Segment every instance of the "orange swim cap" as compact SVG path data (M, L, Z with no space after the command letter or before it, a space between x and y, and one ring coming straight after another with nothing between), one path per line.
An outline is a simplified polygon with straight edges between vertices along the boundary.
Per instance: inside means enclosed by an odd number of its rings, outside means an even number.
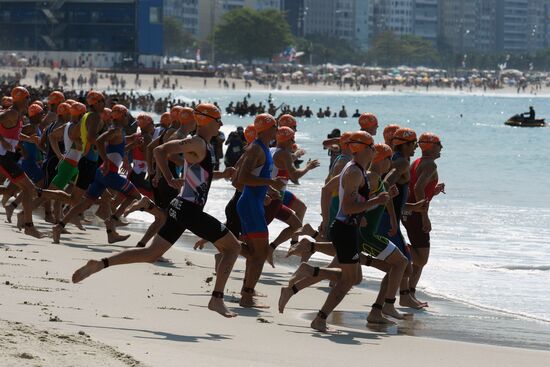
M370 113L362 113L359 117L358 121L361 128L361 129L365 129L371 127L377 127L378 125L378 120L376 116L374 114Z
M179 121L179 116L180 112L183 108L182 106L176 105L171 108L170 113L171 121Z
M45 107L43 102L39 100L36 100L34 101L30 104L34 104L38 105L44 109L44 107Z
M12 106L13 104L13 98L9 96L5 96L1 98L3 99L2 100L1 105L3 108L8 108Z
M420 135L418 142L418 144L422 151L427 151L431 150L434 146L434 145L438 145L441 146L441 142L440 138L436 135L430 132L425 132Z
M62 92L58 91L52 91L48 97L48 104L53 105L59 105L59 104L64 102L65 100L65 98Z
M244 131L244 134L247 144L251 144L256 138L256 131L254 125L250 125L246 127Z
M195 122L195 118L193 109L189 107L184 107L179 110L179 115L178 119L181 124L186 124L193 123Z
M72 99L69 99L65 100L65 103L69 103L67 104L71 105L73 104L76 103L76 101Z
M215 105L208 103L201 103L195 107L194 116L198 126L204 126L213 121L215 121L221 124L221 113L219 109Z
M160 118L160 125L166 128L171 124L171 116L170 112L166 112L162 114Z
M109 108L104 108L100 116L102 121L108 123L112 121L112 110Z
M11 92L11 96L13 100L13 102L17 102L25 100L25 99L30 98L30 94L27 89L21 86L20 86L13 88Z
M148 125L153 124L153 120L149 114L141 112L143 113L139 113L136 119L138 123L138 126L142 129L148 126Z
M264 131L274 126L277 126L277 123L275 119L272 115L265 113L263 113L256 116L254 122L254 126L256 130L257 134L259 134Z
M391 141L393 138L395 131L399 129L401 127L395 124L391 124L389 125L388 125L384 128L383 133L384 140L387 142L391 142Z
M348 145L352 132L347 131L342 134L339 139L339 143L340 147L347 148L349 148Z
M348 144L350 150L354 153L360 152L368 147L373 145L374 141L371 135L364 131L357 131L352 133L349 139Z
M44 110L43 109L40 105L34 103L30 105L28 109L28 115L30 118L38 115L42 114Z
M288 114L283 114L285 115L280 116L278 120L278 123L279 127L289 127L293 129L296 129L297 125L297 121L296 120L292 115Z
M128 114L128 110L125 106L120 104L113 105L111 115L113 120L121 120Z
M416 142L417 138L415 131L409 128L400 128L395 131L395 132L393 136L392 143L395 147L396 146L404 144L411 142Z
M279 127L276 134L276 139L277 143L280 143L292 140L293 141L294 141L295 135L294 130L291 128L287 126L282 126L284 127Z
M92 90L88 92L86 96L86 103L90 106L94 105L100 102L105 100L104 95L100 92Z
M377 163L387 158L391 158L393 152L390 146L386 144L380 143L379 144L375 144L374 149L375 147L375 155L373 159L373 163Z
M83 104L79 102L75 102L75 103L71 105L70 110L71 116L79 116L85 114L87 111L86 106Z
M57 107L57 108L56 112L58 116L62 116L70 114L70 109L71 105L65 102L61 102Z

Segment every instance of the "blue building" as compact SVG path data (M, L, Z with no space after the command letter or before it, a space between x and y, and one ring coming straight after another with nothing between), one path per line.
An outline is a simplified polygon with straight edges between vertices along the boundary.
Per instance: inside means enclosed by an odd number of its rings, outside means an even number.
M33 0L0 0L0 50L92 52L113 52L134 55L163 55L163 0Z

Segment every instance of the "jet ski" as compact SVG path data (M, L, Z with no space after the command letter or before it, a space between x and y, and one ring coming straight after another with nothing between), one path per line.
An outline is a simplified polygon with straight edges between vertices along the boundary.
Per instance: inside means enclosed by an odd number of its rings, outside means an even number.
M521 115L515 115L511 117L504 123L504 124L508 126L521 127L544 127L546 126L545 119L530 119L525 117Z

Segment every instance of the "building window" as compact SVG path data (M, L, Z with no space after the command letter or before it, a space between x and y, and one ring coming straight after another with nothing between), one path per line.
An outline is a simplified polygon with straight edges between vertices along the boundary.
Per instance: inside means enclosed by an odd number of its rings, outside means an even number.
M153 24L157 24L161 22L161 18L160 9L159 7L150 7L149 10L149 23Z

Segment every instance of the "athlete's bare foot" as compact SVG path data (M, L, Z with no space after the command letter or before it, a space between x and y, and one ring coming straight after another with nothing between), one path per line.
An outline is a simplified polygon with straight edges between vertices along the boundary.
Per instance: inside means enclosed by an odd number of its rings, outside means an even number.
M239 303L240 306L246 308L251 308L266 309L270 308L270 306L262 304L254 300L253 296L249 294L245 293L241 295L241 299Z
M299 267L290 278L289 280L288 287L291 288L299 281L313 274L313 267L306 263L301 263Z
M47 235L37 230L35 226L25 226L24 234L40 239L46 237Z
M310 324L311 328L312 328L323 333L333 334L337 334L341 333L338 330L327 327L326 321L327 320L316 317Z
M126 240L131 236L129 235L121 235L116 232L117 231L107 232L108 238L108 243L111 244L113 243L122 242Z
M138 200L133 202L125 211L123 215L124 215L124 217L128 216L132 212L140 210L144 210L149 207L151 203L150 199L144 196L142 198Z
M104 267L103 263L101 261L93 260L89 260L86 265L85 265L74 272L72 276L72 282L74 283L78 283L85 279L91 275L103 269Z
M311 241L305 238L301 240L296 244L290 247L285 257L289 257L294 255L297 256L302 256L308 253L311 253Z
M269 245L268 247L266 261L268 264L272 266L272 268L275 268L274 263L273 257L274 251L274 249Z
M15 209L15 208L13 205L9 204L5 206L4 206L6 217L6 222L8 223L12 223L12 216Z
M382 313L385 315L390 316L394 318L399 320L403 320L405 318L404 315L396 310L393 304L391 304L385 303L382 309Z
M74 218L76 219L72 219L70 223L76 226L79 230L84 231L86 231L85 227L81 223L79 218Z
M61 226L57 225L55 225L52 229L52 242L55 244L59 244L60 242L60 237L63 229Z
M208 241L204 239L199 239L195 244L193 248L194 248L194 250L200 249L201 250L203 249L205 245Z
M421 309L425 307L422 304L418 302L408 294L406 295L401 295L400 297L399 304L400 306L412 308L417 309Z
M286 287L282 287L281 289L280 296L278 303L278 307L279 313L283 313L287 303L294 294L294 293L291 288Z
M367 321L369 324L386 325L395 325L396 323L388 319L383 316L381 311L373 308L369 313L368 318L367 316Z
M430 307L429 306L427 302L423 302L417 299L415 293L411 292L410 295L413 300L419 304L422 308L426 307Z
M211 298L208 305L208 309L212 311L214 311L227 318L232 318L237 316L238 315L234 312L230 311L226 306L222 298L211 297Z

